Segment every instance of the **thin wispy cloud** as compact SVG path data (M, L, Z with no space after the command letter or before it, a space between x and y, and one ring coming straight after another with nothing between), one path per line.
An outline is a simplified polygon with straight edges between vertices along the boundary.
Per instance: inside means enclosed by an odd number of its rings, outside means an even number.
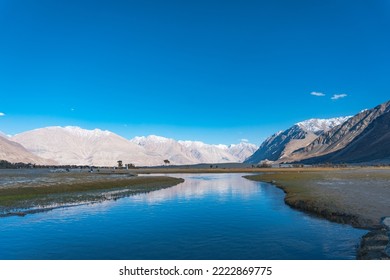
M311 92L310 94L313 96L321 97L325 96L325 94L320 92Z
M248 144L249 140L244 138L239 140L242 142L247 142Z
M336 100L344 98L348 96L347 94L334 94L331 98L332 100Z
M0 117L5 116L5 113L1 112L0 113Z

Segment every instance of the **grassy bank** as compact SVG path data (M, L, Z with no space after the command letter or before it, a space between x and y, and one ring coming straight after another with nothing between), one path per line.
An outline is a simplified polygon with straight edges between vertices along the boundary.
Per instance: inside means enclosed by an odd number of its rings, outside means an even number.
M142 193L148 192L173 186L184 181L183 179L175 178L164 176L137 177L101 175L97 176L92 176L88 174L51 174L43 180L31 181L27 183L21 183L16 179L14 183L0 189L0 216L19 215L23 215L35 208L47 208L70 205L80 203L102 201Z

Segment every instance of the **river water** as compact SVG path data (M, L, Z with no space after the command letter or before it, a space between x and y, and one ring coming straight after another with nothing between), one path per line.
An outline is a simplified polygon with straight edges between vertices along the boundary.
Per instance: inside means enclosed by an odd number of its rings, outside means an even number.
M284 204L284 193L279 189L269 184L250 181L242 178L243 174L177 174L172 176L184 178L186 182L170 188L111 201L59 209L20 217L0 218L0 259L100 259L104 260L115 259L284 259L354 259L360 238L366 231L355 229L349 226L329 222L292 209Z

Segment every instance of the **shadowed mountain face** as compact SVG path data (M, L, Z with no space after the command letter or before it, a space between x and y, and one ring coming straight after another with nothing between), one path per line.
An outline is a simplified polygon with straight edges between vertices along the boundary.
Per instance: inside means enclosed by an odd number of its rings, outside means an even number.
M336 126L345 122L350 117L340 117L342 118L324 119L312 119L302 122L296 124L287 130L276 133L263 142L259 149L250 157L244 162L247 163L256 164L264 160L283 162L281 161L290 161L293 152L308 145L320 135Z
M335 152L319 157L312 158L302 161L305 163L311 164L324 162L337 163L361 163L365 162L386 163L390 162L390 112L387 112L373 120L366 128L344 148Z
M296 140L303 140L307 138L307 137L312 139L315 134L311 133L305 131L297 125L295 125L289 129L282 132L277 133L273 135L263 142L259 149L250 157L244 162L247 163L256 164L263 160L276 161L280 159L286 147L291 141Z
M339 121L322 120L322 122L315 120L309 120L298 124L285 131L275 134L266 140L260 147L246 162L256 164L263 160L270 160L277 163L284 162L323 163L327 162L336 163L344 162L348 163L369 162L390 162L389 151L390 143L389 128L390 100L370 110L365 110L354 116L349 118L338 118Z
M356 115L341 125L335 127L327 132L324 133L317 138L310 144L304 148L296 151L293 154L295 160L297 161L315 157L317 157L332 153L343 149L356 139L360 135L379 117L389 112L390 110L390 101L378 106L370 110L366 110ZM378 132L378 134L383 134L387 131Z

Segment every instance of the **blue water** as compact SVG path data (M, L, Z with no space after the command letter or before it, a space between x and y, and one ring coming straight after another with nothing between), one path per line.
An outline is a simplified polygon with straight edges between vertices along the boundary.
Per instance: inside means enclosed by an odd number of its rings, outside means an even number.
M354 259L359 239L365 232L351 227L328 222L294 210L285 205L283 192L272 185L250 181L242 178L242 174L191 175L179 174L174 176L185 178L185 182L172 188L96 204L57 209L52 211L19 217L0 218L0 259L170 259Z

